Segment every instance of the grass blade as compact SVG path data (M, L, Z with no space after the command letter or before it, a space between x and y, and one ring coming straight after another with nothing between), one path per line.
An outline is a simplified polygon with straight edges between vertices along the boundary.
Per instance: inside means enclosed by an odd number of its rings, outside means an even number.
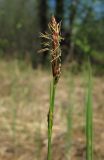
M88 67L88 88L87 95L86 110L86 160L92 160L93 158L93 143L92 145L93 141L92 138L93 136L93 132L92 134L93 128L93 113L92 98L92 86L91 71L91 67L89 62Z

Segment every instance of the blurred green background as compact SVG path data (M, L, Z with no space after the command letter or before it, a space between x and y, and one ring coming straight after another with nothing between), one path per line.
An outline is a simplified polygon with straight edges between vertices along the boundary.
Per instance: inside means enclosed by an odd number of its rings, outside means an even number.
M83 64L84 60L86 59L86 55L89 55L93 64L98 68L98 73L103 72L104 64L104 6L104 0L37 0L39 1L33 0L0 0L0 56L5 57L10 59L15 57L21 59L26 59L31 62L34 69L40 64L44 65L47 64L48 54L45 53L40 55L36 53L41 47L41 41L39 37L39 32L43 32L47 31L47 25L50 19L53 14L55 15L58 22L62 21L62 35L64 39L61 46L63 51L62 55L63 63L75 61L79 64Z
M93 144L94 160L104 160L104 1L102 0L0 0L0 160L46 160L47 154L47 115L49 108L49 85L52 80L50 62L48 53L37 53L42 47L42 41L38 34L41 32L43 33L48 30L48 24L52 15L55 15L57 21L61 23L62 28L61 33L64 39L61 43L62 53L62 73L57 88L55 104L55 108L52 143L52 150L53 160L85 160L86 145L85 130L85 114L88 84L88 56L90 60L92 71L92 87L93 109L93 130L94 134L93 138L94 146Z

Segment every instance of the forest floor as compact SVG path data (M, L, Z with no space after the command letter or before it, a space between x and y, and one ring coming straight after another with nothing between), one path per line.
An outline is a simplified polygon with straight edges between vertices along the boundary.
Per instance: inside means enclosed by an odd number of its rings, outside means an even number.
M34 70L31 67L31 66L18 61L6 62L2 60L0 63L0 160L46 160L47 154L47 116L49 105L49 86L51 79L51 75L48 71L44 71L40 69ZM85 142L85 108L87 85L87 75L84 73L80 73L76 75L72 75L69 71L64 69L64 73L62 73L59 83L57 87L55 107L54 117L53 136L52 146L53 150L53 160L85 160L85 153L86 149ZM94 156L94 160L104 160L104 76L100 77L93 77L93 128Z

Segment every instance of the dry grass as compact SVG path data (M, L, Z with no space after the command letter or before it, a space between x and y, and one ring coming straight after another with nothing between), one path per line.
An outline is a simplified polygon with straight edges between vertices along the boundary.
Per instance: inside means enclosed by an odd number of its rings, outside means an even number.
M51 78L48 72L40 70L32 70L31 66L27 66L24 63L16 61L10 62L6 62L2 60L0 63L0 160L34 160L32 159L44 160L46 159L47 145L47 121L46 116L48 112L49 98L49 83ZM65 154L65 144L66 122L66 115L68 107L70 107L70 95L68 94L70 91L70 78L68 74L62 75L58 87L56 98L57 99L56 104L53 130L53 151L56 155L54 160L59 160L61 155L62 160L64 160ZM74 76L74 83L73 104L73 135L71 157L73 160L77 160L84 159L85 152L84 121L83 114L84 110L85 94L85 84L84 79L82 74ZM103 120L104 114L104 77L94 77L94 88L93 92L94 98L94 154L94 160L103 160L104 158L103 147L104 149L104 124Z

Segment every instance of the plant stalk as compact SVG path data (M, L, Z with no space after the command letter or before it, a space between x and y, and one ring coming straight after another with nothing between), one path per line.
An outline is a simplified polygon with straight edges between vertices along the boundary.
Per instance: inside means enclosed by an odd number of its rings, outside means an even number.
M91 71L91 67L89 63L88 70L89 74L88 87L87 99L86 114L86 160L92 160L93 158L93 138L92 140L93 134L93 113L92 98L92 86Z
M51 143L52 139L52 133L53 121L54 107L55 98L56 86L54 79L53 80L52 84L50 84L50 106L48 116L48 149L47 160L51 160L52 158L52 141Z

